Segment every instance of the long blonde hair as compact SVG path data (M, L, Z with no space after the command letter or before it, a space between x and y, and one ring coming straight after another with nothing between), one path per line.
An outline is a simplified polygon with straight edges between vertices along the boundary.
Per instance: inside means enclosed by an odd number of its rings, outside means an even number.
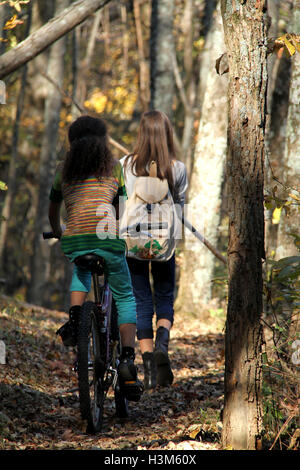
M154 160L157 164L157 176L161 179L167 178L171 192L174 186L172 168L172 161L176 159L173 137L173 130L169 119L165 113L157 110L154 110L143 113L140 123L137 142L133 153L129 155L125 161L125 168L128 163L130 157L133 157L130 164L132 173L137 176L147 176L150 162Z

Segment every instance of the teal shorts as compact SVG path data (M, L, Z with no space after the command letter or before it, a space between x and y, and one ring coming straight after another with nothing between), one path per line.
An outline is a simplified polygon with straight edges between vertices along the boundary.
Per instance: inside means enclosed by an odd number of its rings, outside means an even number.
M89 251L78 251L67 255L71 262L72 262L79 256L90 253L96 254L102 257L105 261L105 269L107 280L117 307L118 315L118 324L120 325L126 323L136 323L136 304L133 292L130 274L124 252L112 252L98 248L100 249ZM74 265L73 274L70 287L70 292L89 292L91 288L91 272Z

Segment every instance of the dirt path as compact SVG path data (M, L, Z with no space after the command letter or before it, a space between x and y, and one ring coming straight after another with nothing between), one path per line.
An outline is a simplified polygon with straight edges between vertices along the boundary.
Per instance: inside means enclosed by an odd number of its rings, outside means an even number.
M76 392L66 393L76 387L76 377L72 370L73 355L60 344L54 333L67 317L60 312L51 311L2 298L0 313L1 330L0 338L5 341L7 352L6 365L0 365L0 449L34 450L39 449L75 449L92 450L97 449L162 450L220 450L220 412L223 402L223 334L211 332L195 318L186 319L177 314L172 333L170 352L175 379L172 387L158 389L151 393L145 393L139 403L130 405L130 418L122 422L114 417L114 407L112 394L107 401L103 432L95 437L85 434L85 423L81 420ZM136 359L141 379L143 372L141 358L138 350Z

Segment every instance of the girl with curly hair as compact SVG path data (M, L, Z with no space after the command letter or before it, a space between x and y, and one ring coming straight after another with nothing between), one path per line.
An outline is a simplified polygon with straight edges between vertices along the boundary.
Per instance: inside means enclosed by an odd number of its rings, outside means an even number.
M109 149L106 124L103 120L87 116L81 116L71 124L68 134L70 147L62 167L58 169L50 192L49 220L54 236L61 239L61 249L72 263L78 256L90 253L94 253L104 258L107 272L107 278L118 312L118 321L122 345L122 355L119 367L120 376L123 380L124 392L126 397L126 384L129 380L127 399L138 400L142 392L142 384L138 381L136 368L134 364L135 355L136 307L130 276L125 255L126 242L117 236L117 223L113 206L117 209L119 197L126 196L122 167L120 163L114 159ZM70 300L69 321L58 330L66 346L76 346L76 328L80 309L91 287L91 272L75 265L70 288ZM62 201L64 201L67 215L66 230L62 232L60 217Z

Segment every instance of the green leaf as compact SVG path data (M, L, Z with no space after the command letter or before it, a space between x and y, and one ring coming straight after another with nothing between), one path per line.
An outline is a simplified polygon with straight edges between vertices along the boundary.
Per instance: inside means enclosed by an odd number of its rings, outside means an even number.
M278 269L278 268L282 268L289 265L296 263L300 263L300 256L291 256L289 257L281 258L281 259L276 262L275 261L274 267Z

